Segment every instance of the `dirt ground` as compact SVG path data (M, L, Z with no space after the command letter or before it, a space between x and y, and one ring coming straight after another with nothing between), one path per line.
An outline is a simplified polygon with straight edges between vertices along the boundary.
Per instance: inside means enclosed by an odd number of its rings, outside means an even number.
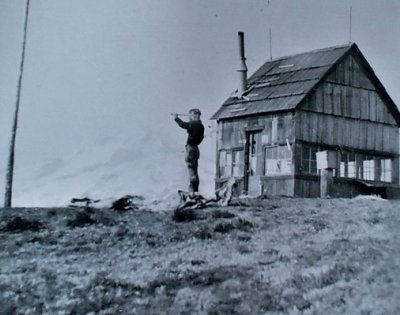
M106 209L46 208L0 209L0 314L240 314L400 314L400 201L388 201L370 198L350 199L287 199L265 200L256 205L212 208L174 214L173 210L160 211L142 210L119 212Z

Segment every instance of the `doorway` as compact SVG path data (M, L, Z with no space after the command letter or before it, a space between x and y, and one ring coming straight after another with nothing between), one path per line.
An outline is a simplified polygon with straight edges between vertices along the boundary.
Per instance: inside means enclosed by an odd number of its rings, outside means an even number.
M250 196L257 196L261 195L261 183L260 179L262 171L262 154L261 135L261 131L250 131L246 132L245 158L244 179L244 193L246 193Z

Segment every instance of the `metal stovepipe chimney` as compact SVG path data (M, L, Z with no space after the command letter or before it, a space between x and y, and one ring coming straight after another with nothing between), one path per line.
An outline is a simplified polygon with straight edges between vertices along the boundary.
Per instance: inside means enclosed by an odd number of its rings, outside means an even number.
M244 38L244 32L238 32L239 53L240 59L240 65L238 70L240 79L239 91L239 95L242 95L247 88L247 72L248 70L246 64Z

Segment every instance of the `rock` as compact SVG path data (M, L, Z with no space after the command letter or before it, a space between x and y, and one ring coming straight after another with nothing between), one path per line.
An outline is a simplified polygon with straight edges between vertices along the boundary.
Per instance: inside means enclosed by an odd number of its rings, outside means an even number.
M32 220L32 221L17 216L12 219L12 220L8 222L4 228L2 228L2 231L7 232L18 232L30 230L33 231L38 231L44 227L42 223L36 220Z
M143 201L143 197L134 195L127 195L123 197L119 199L118 199L112 203L111 209L119 211L137 210L140 208L139 207L136 203L139 201Z

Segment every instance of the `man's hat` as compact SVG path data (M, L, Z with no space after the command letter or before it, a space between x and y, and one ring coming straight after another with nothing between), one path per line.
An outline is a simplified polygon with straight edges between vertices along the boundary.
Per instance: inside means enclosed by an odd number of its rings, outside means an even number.
M198 108L194 108L189 110L189 114L192 114L190 113L201 115L201 113L199 109Z

